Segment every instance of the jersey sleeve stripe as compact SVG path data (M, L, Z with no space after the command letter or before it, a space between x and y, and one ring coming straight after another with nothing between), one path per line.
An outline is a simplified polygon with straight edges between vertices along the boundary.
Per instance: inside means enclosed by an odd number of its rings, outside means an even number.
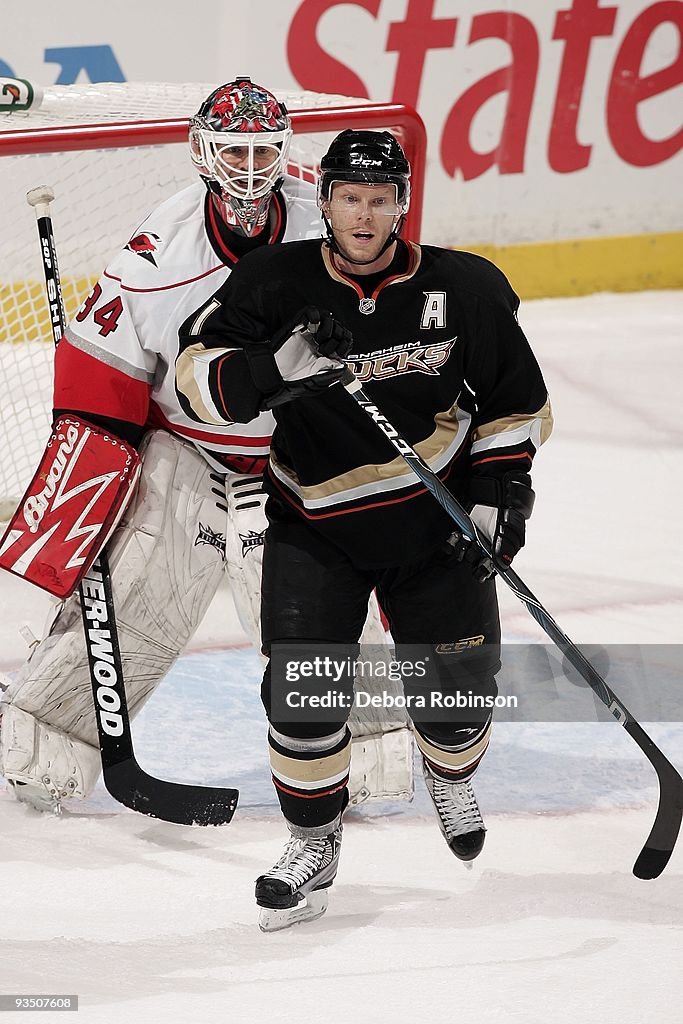
M215 389L220 403L220 407L228 421L235 422L229 412L228 406L221 385L221 376L222 370L228 360L235 355L237 350L233 350L227 352L213 363L209 371L209 386Z
M170 432L191 440L200 445L206 445L218 451L223 451L231 453L239 453L239 449L246 449L247 454L263 454L267 455L270 449L271 437L270 433L262 433L251 435L226 430L226 425L222 424L222 429L213 433L207 430L202 430L183 424L170 421L155 402L151 402L151 421L153 425L162 427ZM239 430L244 431L244 424L239 424Z
M73 327L69 326L65 331L64 340L74 349L79 350L85 354L92 357L100 363L120 373L126 377L152 385L154 380L154 374L150 372L143 366L137 365L123 358L120 354L91 342L74 331Z
M227 417L216 405L210 387L209 376L212 364L221 354L221 350L213 349L207 350L201 342L184 348L176 360L176 388L185 398L193 417L200 422L219 426L225 424ZM229 353L229 349L223 349L222 354Z
M552 430L553 420L550 402L546 401L540 409L532 413L515 414L478 425L472 432L473 443L471 449L473 455L480 452L497 448L511 447L530 441L535 451L547 440Z
M142 426L146 421L149 409L150 385L121 370L70 344L66 336L61 341L55 352L53 406L59 409L72 409L122 420Z

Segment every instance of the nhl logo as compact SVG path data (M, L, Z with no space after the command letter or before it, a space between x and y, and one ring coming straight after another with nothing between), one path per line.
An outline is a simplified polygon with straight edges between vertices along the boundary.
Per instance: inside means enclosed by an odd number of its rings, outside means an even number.
M359 307L360 313L367 315L372 314L375 310L376 304L375 299L365 297L360 300Z

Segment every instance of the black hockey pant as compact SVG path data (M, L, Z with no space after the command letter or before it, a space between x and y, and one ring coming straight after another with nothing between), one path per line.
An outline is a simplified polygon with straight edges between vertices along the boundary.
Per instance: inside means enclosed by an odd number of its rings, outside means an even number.
M433 771L450 781L464 781L474 773L487 747L491 721L490 707L496 694L495 675L500 666L500 626L495 582L476 582L468 566L455 562L450 545L444 544L419 563L376 570L360 569L342 552L303 521L271 522L265 540L262 587L262 619L263 651L271 659L264 675L261 696L270 722L269 741L273 778L284 817L298 826L319 827L334 821L346 805L351 740L346 723L351 709L354 663L373 587L387 617L396 646L396 661L425 665L425 675L402 673L404 693L414 701L407 709L414 722L417 743ZM288 668L303 656L307 661L313 648L323 656L330 651L339 666L348 666L333 688L345 705L300 712L291 692L302 688ZM330 690L330 677L323 672L303 679L308 692L318 683L321 692ZM474 705L462 710L464 698Z

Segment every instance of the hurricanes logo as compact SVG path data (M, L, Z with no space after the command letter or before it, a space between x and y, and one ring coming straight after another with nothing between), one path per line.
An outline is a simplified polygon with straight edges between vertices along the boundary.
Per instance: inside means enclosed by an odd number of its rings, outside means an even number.
M139 234L132 238L125 247L125 249L132 252L146 260L156 267L157 265L154 254L157 249L156 242L161 241L160 236L150 232Z
M446 362L457 339L457 336L444 342L426 345L417 342L385 349L372 353L364 353L354 359L346 361L359 381L380 380L415 372L435 376Z
M21 92L18 85L14 83L5 83L1 90L3 98L7 102L8 106L15 106L21 101Z
M36 100L34 88L28 80L0 77L0 112L23 110L27 110L31 108ZM38 95L37 105L39 105L42 93Z
M264 530L260 532L248 531L247 535L240 533L239 536L242 543L242 557L245 558L248 553L263 545L266 531Z
M206 544L214 547L221 553L221 558L225 561L226 538L224 534L215 532L210 527L203 525L200 521L198 534L195 540L194 546Z

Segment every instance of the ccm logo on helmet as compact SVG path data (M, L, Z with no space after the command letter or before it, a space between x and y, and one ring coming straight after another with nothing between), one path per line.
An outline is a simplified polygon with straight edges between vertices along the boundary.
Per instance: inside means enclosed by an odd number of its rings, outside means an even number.
M350 163L352 166L373 167L382 168L383 162L380 160L373 159L361 153L350 153Z

